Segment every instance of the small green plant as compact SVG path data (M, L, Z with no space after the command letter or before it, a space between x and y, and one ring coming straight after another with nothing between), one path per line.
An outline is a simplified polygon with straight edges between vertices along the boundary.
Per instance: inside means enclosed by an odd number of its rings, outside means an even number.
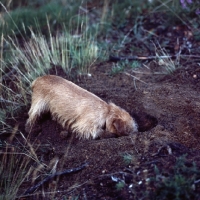
M119 181L116 185L116 189L118 190L122 190L125 186L125 182L121 181Z
M124 70L130 68L132 69L136 68L140 65L138 61L135 61L131 62L127 60L123 61L121 61L113 64L110 74L111 72L111 75L115 75L124 71L126 71Z
M151 179L150 179L153 184L155 188L155 191L151 197L151 199L155 200L158 199L166 200L171 199L182 200L182 199L186 200L194 199L198 199L198 195L195 190L195 182L199 176L200 172L197 168L195 164L196 163L191 163L190 167L186 166L186 157L185 155L178 158L174 167L172 173L169 174L169 172L161 171L156 167L155 169L156 177Z
M127 165L130 164L133 160L133 155L132 155L128 153L126 153L123 157L123 159L126 165L127 163Z
M130 63L130 68L133 69L134 69L140 66L140 62L136 60Z
M114 63L111 70L111 75L115 75L119 73L124 71L125 65L120 63Z

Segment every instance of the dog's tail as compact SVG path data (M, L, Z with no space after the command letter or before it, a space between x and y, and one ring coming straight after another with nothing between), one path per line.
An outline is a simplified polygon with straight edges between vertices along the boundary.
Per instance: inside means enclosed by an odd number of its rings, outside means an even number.
M32 102L32 103L31 107L28 114L29 114L29 117L26 123L26 127L25 128L27 132L31 132L30 131L32 127L35 123L37 119L43 112L47 111L48 107L47 102L46 104L45 100L41 99L36 100L38 101Z
M33 90L34 87L36 82L38 79L38 78L34 80L31 84L31 89Z

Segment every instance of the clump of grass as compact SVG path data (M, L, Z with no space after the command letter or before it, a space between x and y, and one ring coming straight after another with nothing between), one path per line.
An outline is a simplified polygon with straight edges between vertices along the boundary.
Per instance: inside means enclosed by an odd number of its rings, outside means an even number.
M123 64L118 63L114 63L113 65L110 73L112 74L110 75L115 75L119 73L124 71L125 67L125 65Z
M131 62L127 60L123 61L121 61L113 64L110 74L113 75L115 75L119 73L123 72L127 69L133 69L139 67L139 65L140 65L138 61L133 61Z
M166 50L159 45L158 46L157 48L155 45L155 54L157 57L157 62L159 66L161 66L164 71L162 72L165 74L169 74L175 72L179 67L180 69L180 56L178 53L175 59L171 59L173 58L168 54Z

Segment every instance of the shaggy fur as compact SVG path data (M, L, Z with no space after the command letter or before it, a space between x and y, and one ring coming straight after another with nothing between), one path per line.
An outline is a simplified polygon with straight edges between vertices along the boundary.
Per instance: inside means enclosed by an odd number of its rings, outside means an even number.
M78 137L87 139L91 137L94 139L101 135L105 130L111 133L113 133L119 136L128 135L133 132L137 131L137 124L135 121L126 111L112 103L107 103L95 95L69 81L57 76L51 75L47 75L42 77L37 78L32 84L32 102L31 107L29 113L29 118L26 125L26 130L30 131L32 126L40 115L45 112L50 111L52 118L62 125L62 127L73 132L77 133Z

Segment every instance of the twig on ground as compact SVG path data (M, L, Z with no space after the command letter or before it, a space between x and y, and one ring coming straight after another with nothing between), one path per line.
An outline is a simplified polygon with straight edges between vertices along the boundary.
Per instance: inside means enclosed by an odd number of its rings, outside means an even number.
M196 55L175 55L169 56L171 55L167 56L166 55L162 56L136 56L126 57L118 56L120 57L116 56L111 56L110 54L109 59L109 61L114 62L122 61L127 60L151 60L156 59L160 58L158 59L172 58L176 58L178 56L184 58L200 58L200 56Z
M45 183L49 181L57 176L59 176L63 175L77 172L83 169L87 166L88 166L88 163L85 163L80 166L75 168L64 170L64 171L51 174L48 176L46 178L35 185L29 188L29 189L25 191L24 195L27 195L32 193L37 189L43 185Z
M135 76L133 76L133 75L126 72L122 72L125 74L132 77L137 80L142 82L143 83L147 84L147 83L141 80Z
M158 58L164 59L162 58L171 58L176 56L158 56L160 57L156 56L138 56L124 57L110 56L109 57L109 61L115 62L119 61L128 60L132 61L130 60L150 60Z

